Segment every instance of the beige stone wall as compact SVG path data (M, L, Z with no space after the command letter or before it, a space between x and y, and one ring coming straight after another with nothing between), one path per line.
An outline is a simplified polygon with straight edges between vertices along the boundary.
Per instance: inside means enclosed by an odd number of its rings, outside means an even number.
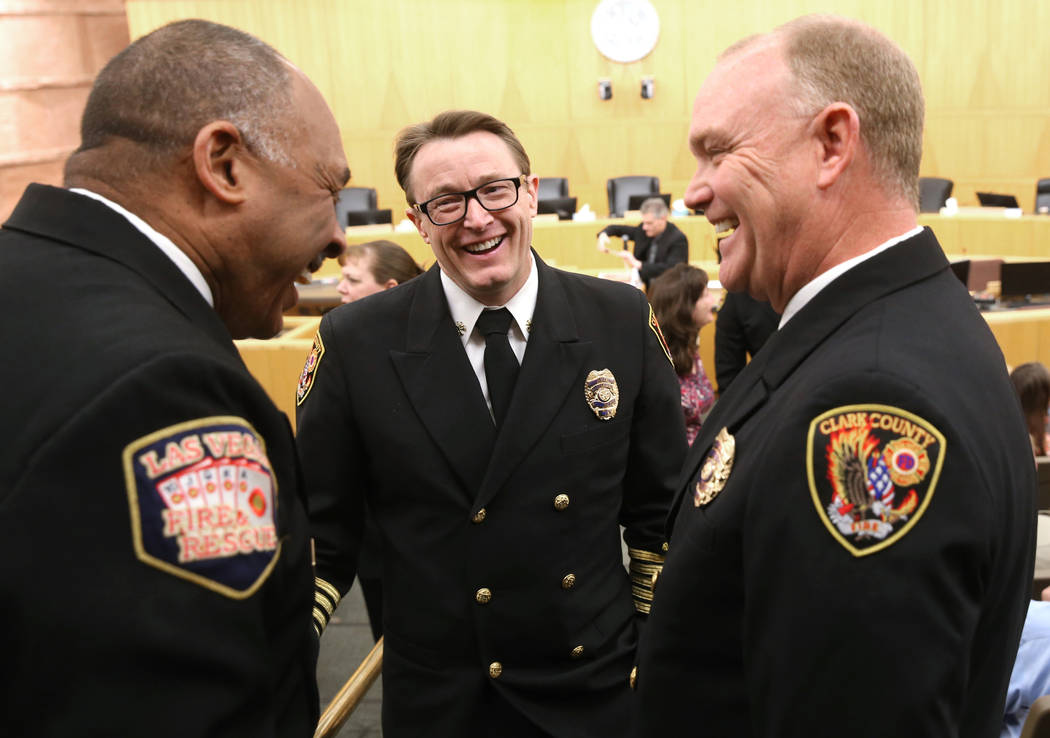
M60 185L65 160L79 142L79 119L94 76L109 59L130 42L124 0L0 0L0 222L7 217L27 184L32 181Z

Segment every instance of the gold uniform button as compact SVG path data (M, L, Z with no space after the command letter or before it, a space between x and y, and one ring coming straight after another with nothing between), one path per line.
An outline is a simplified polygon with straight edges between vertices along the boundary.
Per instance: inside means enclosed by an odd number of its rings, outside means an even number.
M498 678L502 673L503 668L501 663L497 661L493 661L489 666L489 676L494 679Z
M563 493L557 495L554 500L554 506L556 510L561 511L565 510L569 505L569 496Z
M668 552L669 548L669 544L666 542L664 542L661 547L664 553Z
M476 601L480 604L487 604L491 600L492 594L490 589L485 587L477 589L475 597Z
M632 690L636 689L637 673L637 666L634 666L631 671L629 677L629 685Z
M472 517L472 522L475 524L479 524L485 520L487 512L485 508L480 508Z
M576 582L576 577L574 574L570 573L563 578L561 585L563 589L569 589L573 588Z
M584 652L584 645L578 645L572 649L571 658L576 659L580 658Z

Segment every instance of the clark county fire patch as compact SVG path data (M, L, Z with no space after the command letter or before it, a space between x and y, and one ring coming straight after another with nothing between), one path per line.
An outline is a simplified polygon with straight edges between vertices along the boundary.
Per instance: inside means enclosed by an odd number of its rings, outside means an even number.
M673 360L670 354L669 349L654 312L651 306L649 308L649 325L656 336L666 356L673 367Z
M821 414L810 423L807 442L807 468L810 492L819 517L834 538L856 557L868 555L893 545L912 528L923 514L931 501L944 460L945 440L941 432L922 418L898 408L874 404L842 406Z
M325 350L325 349L319 330L315 337L309 354L307 358L299 379L296 395L296 405L299 406L305 400L313 385L315 374Z
M265 581L279 557L279 543L275 527L276 483L261 437L243 418L217 415L166 427L130 443L124 450L123 460L136 556L145 563L235 599L247 598Z

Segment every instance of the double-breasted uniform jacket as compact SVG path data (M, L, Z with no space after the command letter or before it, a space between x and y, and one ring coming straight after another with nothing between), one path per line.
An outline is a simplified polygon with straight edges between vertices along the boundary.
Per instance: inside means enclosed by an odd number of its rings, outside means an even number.
M222 321L176 266L121 215L90 198L58 188L31 185L0 233L0 334L6 359L0 368L5 420L0 435L0 637L4 666L0 680L1 733L24 736L311 736L317 720L316 645L310 619L312 590L307 523L290 425L245 368Z
M686 448L677 381L642 293L627 286L552 269L537 257L538 297L522 365L506 420L498 435L448 309L437 266L401 286L339 308L324 316L299 389L298 441L306 477L319 583L316 613L322 626L333 604L352 584L361 536L362 504L366 497L380 533L384 606L383 724L391 735L464 736L525 734L601 736L625 733L633 706L628 681L635 654L637 619L630 580L623 566L620 525L633 555L639 604L647 611L649 573L662 561L666 515ZM604 370L615 379L618 397L613 417L599 419L600 401L586 396L588 374Z
M933 234L927 230L846 271L821 291L770 339L717 404L687 458L676 499L669 553L639 653L640 735L785 736L993 736L1001 723L1004 695L1032 585L1035 467L1001 352L968 294L951 272Z
M663 232L654 238L648 236L641 225L633 226L610 225L602 230L606 235L625 237L634 242L634 256L642 263L638 274L647 286L650 280L678 263L686 263L688 259L688 238L674 223L668 222Z

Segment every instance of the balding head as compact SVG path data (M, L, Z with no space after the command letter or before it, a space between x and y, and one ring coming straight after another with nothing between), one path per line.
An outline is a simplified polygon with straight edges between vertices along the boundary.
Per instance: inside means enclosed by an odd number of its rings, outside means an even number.
M139 39L113 58L100 72L89 95L81 123L81 145L66 164L66 184L75 186L82 175L105 180L132 178L143 165L152 168L189 149L201 127L212 121L227 120L237 127L248 150L273 162L290 163L287 153L292 109L291 81L297 70L267 43L236 29L202 20L184 20L167 25ZM123 162L120 152L135 150L136 163ZM103 156L98 156L99 150L118 142L133 146L114 146Z

